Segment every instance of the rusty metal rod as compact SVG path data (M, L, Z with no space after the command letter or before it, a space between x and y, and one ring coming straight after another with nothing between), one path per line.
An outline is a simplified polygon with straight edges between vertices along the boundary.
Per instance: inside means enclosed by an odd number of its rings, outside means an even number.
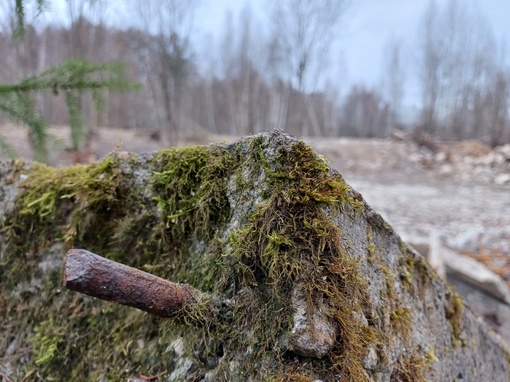
M185 306L195 303L203 294L187 284L178 284L140 270L107 259L82 249L70 249L65 257L65 268L64 285L69 289L102 299L133 307L161 317L171 318L179 316Z

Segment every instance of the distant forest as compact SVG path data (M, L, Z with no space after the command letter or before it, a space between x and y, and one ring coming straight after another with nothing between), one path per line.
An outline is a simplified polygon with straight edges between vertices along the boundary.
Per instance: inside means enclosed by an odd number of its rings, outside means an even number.
M275 129L282 129L298 136L318 136L389 137L395 129L424 133L439 140L480 139L492 146L510 142L509 108L510 104L510 78L508 62L489 25L475 10L459 1L452 0L441 6L431 3L418 28L422 39L412 47L415 59L410 63L408 48L398 41L390 41L380 88L368 88L361 84L339 91L342 78L321 78L322 63L329 57L335 30L341 29L345 17L353 17L346 9L346 1L282 1L273 6L267 34L259 33L248 9L238 19L227 21L220 44L211 43L210 56L203 57L192 44L198 1L133 1L126 8L126 17L140 20L136 27L120 29L108 23L108 1L67 1L68 26L38 23L37 19L27 23L25 37L14 38L14 9L4 5L0 28L0 83L11 83L73 57L96 63L115 61L123 64L130 79L141 85L141 91L107 94L107 109L99 114L85 95L80 105L88 126L113 127L142 130L170 145L180 134L205 133L242 135ZM36 103L44 120L53 125L68 125L68 115L64 98L55 93L36 96ZM421 89L420 107L413 117L404 119L403 103L408 82L412 77Z

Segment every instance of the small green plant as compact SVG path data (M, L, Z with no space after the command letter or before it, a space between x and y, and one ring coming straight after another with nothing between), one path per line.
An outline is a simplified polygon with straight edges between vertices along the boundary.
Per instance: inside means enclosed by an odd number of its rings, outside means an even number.
M0 84L0 111L16 123L23 124L29 128L31 142L34 148L34 159L43 162L48 160L48 141L53 138L48 132L48 125L41 116L36 107L34 100L36 94L43 94L64 95L68 110L73 148L79 149L83 143L84 137L83 123L81 113L81 99L84 94L90 94L99 113L105 110L106 106L105 92L110 91L130 91L138 89L139 85L127 79L122 64L113 62L96 64L80 59L70 59L41 72L33 74L16 83L10 84ZM17 26L14 33L16 38L24 38L26 5L26 0L16 0L16 7ZM4 138L0 136L0 149L12 157L16 155L15 151ZM49 0L36 0L36 13L43 13L49 4Z

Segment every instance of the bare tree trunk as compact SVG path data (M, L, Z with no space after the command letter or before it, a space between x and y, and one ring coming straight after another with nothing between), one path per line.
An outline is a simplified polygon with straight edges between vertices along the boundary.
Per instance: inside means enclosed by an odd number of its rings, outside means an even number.
M163 144L168 146L174 144L174 128L172 100L171 90L169 88L170 85L168 83L169 79L163 68L160 74L160 79L161 87L163 98L163 105L165 117L165 122L160 128L161 137L160 137Z
M278 62L283 68L282 73L287 83L298 90L296 114L294 120L300 135L309 136L311 131L314 135L320 135L320 130L315 113L308 100L306 92L312 90L316 87L335 34L335 30L343 16L347 2L343 0L320 0L312 1L290 0L286 1L274 2L272 15L274 28L273 48L276 52L275 56L279 58Z
M308 119L314 136L319 137L322 135L320 124L318 120L312 100L310 97L306 97L305 100L307 111Z
M211 81L205 84L206 110L208 130L213 133L217 134L219 133L216 122L214 111L215 108L214 105L213 82Z
M269 125L272 129L276 129L285 130L287 126L287 119L289 103L290 93L290 87L282 83L274 83L270 90L270 99L271 99L269 107Z
M188 42L193 28L194 13L198 4L197 0L180 1L170 0L148 0L138 3L136 8L146 34L150 36L155 34L158 38L155 44L149 44L149 53L154 59L149 59L150 65L148 77L155 77L152 82L158 96L156 103L163 111L165 123L160 123L160 139L167 145L175 143L179 132L179 122L183 117L178 115L180 110L176 92L183 91L190 59Z

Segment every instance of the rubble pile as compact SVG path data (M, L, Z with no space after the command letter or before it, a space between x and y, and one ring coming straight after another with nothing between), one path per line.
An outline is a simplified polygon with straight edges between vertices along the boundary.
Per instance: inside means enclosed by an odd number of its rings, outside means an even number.
M456 180L469 181L474 181L499 185L503 185L510 184L510 144L501 145L492 149L488 146L478 141L473 140L469 140L447 145L443 145L437 153L433 156L434 166L439 172L440 175L451 177Z
M510 289L510 233L508 230L491 228L492 229L473 229L468 231L449 242L449 246L454 249L459 253L469 256L482 263L493 272L502 277L506 284Z
M428 240L411 242L414 248L427 258L429 263L436 271L440 275L453 285L469 307L508 342L510 341L510 233L498 228L490 228L484 229L474 228L454 237L444 236L439 232L432 232Z

